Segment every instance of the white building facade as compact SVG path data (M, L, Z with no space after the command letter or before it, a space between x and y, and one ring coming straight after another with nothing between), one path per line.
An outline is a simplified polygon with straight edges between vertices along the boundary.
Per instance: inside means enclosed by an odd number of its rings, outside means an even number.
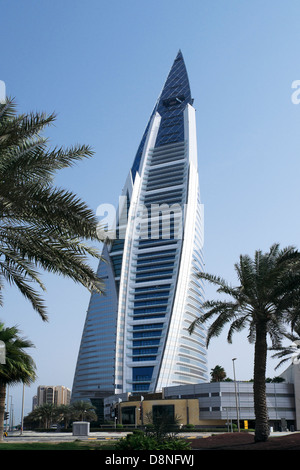
M174 62L159 98L154 108L123 189L116 221L116 236L111 245L104 246L103 254L107 262L100 262L98 272L106 286L106 296L92 294L81 341L72 392L72 401L123 393L145 393L161 391L165 386L202 383L208 381L205 343L206 333L205 328L198 325L191 336L188 330L189 326L199 315L203 299L202 281L197 277L197 273L203 270L203 207L200 200L195 112L185 65L180 51Z

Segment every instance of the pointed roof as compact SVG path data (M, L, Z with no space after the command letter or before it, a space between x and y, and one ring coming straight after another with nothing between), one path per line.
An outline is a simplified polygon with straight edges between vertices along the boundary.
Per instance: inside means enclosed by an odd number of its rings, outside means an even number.
M138 170L147 134L151 120L155 112L159 113L161 117L161 125L157 137L156 146L163 145L172 142L183 140L183 111L187 105L193 103L191 96L189 81L186 68L181 50L179 50L171 68L165 83L151 115L138 149L132 168L132 176L134 181L135 175ZM173 130L175 132L169 132Z
M182 53L180 49L171 68L164 86L157 103L157 110L159 114L163 115L166 107L177 105L181 102L183 107L185 107L187 103L192 103L191 93L190 88L188 76Z

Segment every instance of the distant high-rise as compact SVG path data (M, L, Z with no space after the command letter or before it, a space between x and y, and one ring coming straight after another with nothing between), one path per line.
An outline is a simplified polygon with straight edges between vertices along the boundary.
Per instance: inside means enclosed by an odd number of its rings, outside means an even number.
M124 187L116 220L116 236L111 245L104 246L103 257L107 260L99 262L98 275L105 280L106 295L92 294L85 322L72 389L72 400L95 399L109 394L129 392L142 393L159 391L164 387L178 384L193 384L207 381L206 351L205 346L206 330L199 326L191 336L187 330L192 321L198 317L203 299L202 281L197 277L197 272L202 271L203 222L199 189L195 113L187 73L182 54L179 52L172 66L162 91L149 120Z
M70 404L71 392L69 388L62 386L47 386L41 385L43 386L38 386L37 391L37 395L33 399L33 408L37 406L41 406L47 404L62 405L62 404L66 405Z

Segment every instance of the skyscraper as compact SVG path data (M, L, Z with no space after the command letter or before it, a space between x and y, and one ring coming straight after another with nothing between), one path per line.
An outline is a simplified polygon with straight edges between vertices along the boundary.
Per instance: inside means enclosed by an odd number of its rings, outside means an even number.
M89 305L79 351L72 392L72 401L98 398L109 394L129 392L156 392L166 386L184 384L193 384L207 381L207 373L205 344L206 334L205 329L199 326L191 336L187 330L192 321L199 316L203 295L202 283L196 273L203 270L202 248L203 244L203 217L199 189L195 113L186 69L181 51L179 51L151 115L127 178L116 215L115 235L111 244L104 246L102 255L106 262L99 261L98 275L105 281L106 295L92 294Z

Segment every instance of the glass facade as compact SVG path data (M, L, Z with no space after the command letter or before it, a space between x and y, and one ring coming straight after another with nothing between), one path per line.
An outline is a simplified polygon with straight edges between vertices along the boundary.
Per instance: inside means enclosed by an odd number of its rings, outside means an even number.
M188 334L188 327L200 313L203 296L202 282L197 278L197 272L203 270L202 246L203 242L203 218L198 178L195 116L187 72L181 52L179 52L173 64L162 91L148 122L123 191L127 201L125 218L117 220L117 238L110 247L105 247L106 263L100 262L98 275L107 279L106 297L92 296L83 333L74 380L72 399L99 393L154 392L173 384L201 383L207 381L207 373L205 344L206 332L202 327L198 327L193 335Z
M91 296L83 331L73 384L71 401L99 398L106 395L108 390L114 393L115 344L115 335L117 320L117 311L118 305L114 271L109 255L107 247L105 246L102 255L106 262L99 263L98 274L101 279L105 282L106 295L104 296L94 293Z

